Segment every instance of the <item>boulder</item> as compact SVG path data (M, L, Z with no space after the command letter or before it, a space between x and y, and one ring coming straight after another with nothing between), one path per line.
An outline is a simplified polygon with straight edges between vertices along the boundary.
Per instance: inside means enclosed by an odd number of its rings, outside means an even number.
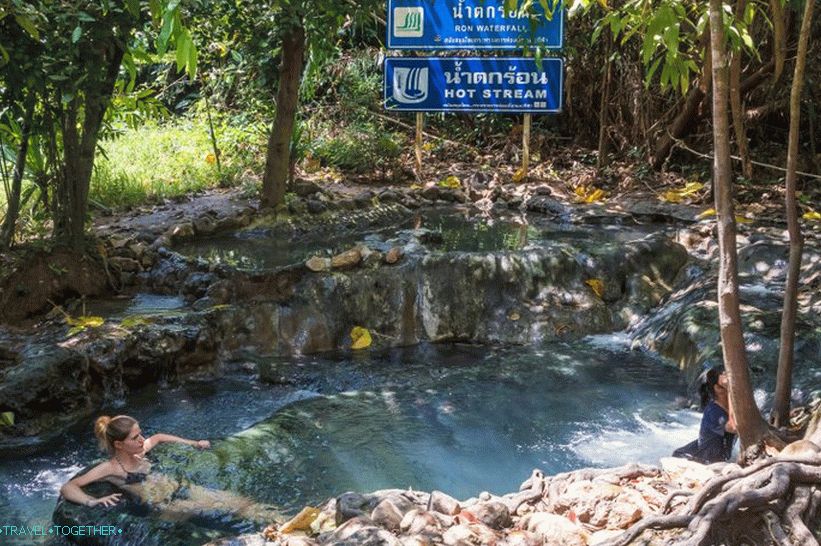
M540 536L544 541L544 546L586 546L588 539L588 533L582 528L565 517L554 514L543 512L538 512L527 517L527 530Z
M354 248L343 252L331 258L331 267L334 269L346 269L354 267L362 261L362 254L358 248Z
M396 263L403 257L404 253L402 247L395 246L388 250L384 257L385 263L392 265Z
M305 266L310 270L314 272L321 272L330 270L332 265L331 259L317 256L314 256L306 261Z
M458 500L440 491L433 490L431 493L428 506L428 510L437 512L448 515L453 515L457 514L462 510Z
M508 527L512 524L511 516L508 507L504 504L498 501L482 502L472 507L468 510L482 523L493 529L502 529Z

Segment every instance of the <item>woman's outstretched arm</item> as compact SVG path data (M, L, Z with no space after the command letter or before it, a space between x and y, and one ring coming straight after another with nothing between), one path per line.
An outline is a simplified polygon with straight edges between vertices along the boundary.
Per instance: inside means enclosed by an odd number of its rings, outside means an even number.
M81 487L93 482L101 480L113 474L111 461L106 461L96 466L86 473L71 480L62 486L60 492L65 499L74 503L91 507L101 504L104 506L112 506L119 501L121 494L117 493L99 498L94 497L83 492Z
M206 449L210 448L210 442L207 440L192 440L164 433L158 433L146 439L143 445L144 451L148 452L159 444L168 442L175 443L180 443L201 449Z

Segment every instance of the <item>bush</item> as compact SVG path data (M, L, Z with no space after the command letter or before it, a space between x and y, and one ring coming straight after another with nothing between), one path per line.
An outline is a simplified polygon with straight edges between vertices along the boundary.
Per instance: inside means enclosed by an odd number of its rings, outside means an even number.
M401 154L405 139L404 134L387 132L383 127L379 127L372 123L360 123L347 126L332 135L320 136L314 144L313 153L318 158L326 165L338 168L343 171L358 173L364 173L378 169L384 171L393 166Z

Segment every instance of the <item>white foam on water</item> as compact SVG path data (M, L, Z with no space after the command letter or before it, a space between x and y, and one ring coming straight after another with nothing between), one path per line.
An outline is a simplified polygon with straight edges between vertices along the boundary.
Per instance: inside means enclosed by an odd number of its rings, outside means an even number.
M588 335L582 341L594 347L610 349L615 349L619 350L631 347L632 342L631 338L625 331L608 334Z
M14 493L25 496L31 496L36 495L46 498L55 498L59 496L60 488L74 475L84 468L82 465L76 464L74 465L39 471L26 483L13 485L9 487L14 489Z
M614 467L633 462L657 465L661 457L670 456L673 451L698 437L701 414L690 410L668 413L670 420L665 422L653 422L645 420L638 414L634 414L637 424L636 430L616 429L605 429L592 434L582 433L571 442L570 448L582 459L595 466Z

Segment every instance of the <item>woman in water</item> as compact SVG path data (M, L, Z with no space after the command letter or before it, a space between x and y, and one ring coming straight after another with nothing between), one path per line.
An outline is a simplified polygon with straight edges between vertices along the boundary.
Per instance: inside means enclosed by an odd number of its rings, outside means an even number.
M98 498L84 492L81 488L93 482L105 480L150 506L159 508L166 518L179 519L206 512L232 513L244 519L270 523L277 516L274 512L244 497L225 491L214 490L190 484L183 484L165 475L150 471L151 465L145 458L146 454L161 443L179 443L202 449L211 448L208 440L191 440L163 433L144 438L138 422L134 418L124 415L114 417L100 416L95 423L95 433L102 449L110 455L110 459L99 464L84 474L74 478L62 486L61 493L66 500L90 507L100 505L108 507L116 504L121 498L121 493L116 493Z
M717 366L706 370L700 377L700 383L701 405L703 412L698 439L674 451L672 456L690 459L707 464L718 462L725 462L730 459L735 438L736 426L733 412L729 402L728 379L723 366Z

